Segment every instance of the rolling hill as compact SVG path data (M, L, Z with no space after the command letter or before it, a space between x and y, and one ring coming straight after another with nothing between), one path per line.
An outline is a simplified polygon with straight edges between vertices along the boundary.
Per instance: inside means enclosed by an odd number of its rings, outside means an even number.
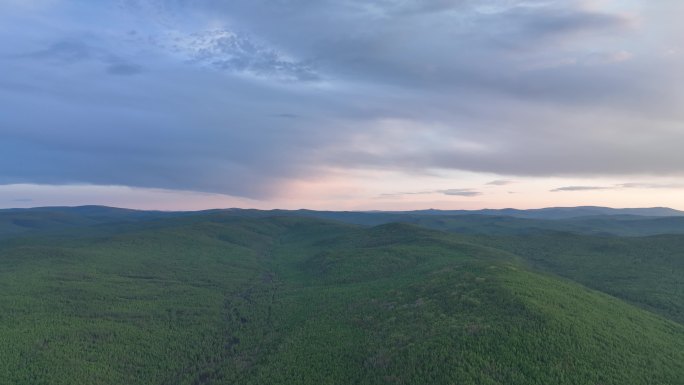
M0 239L35 232L61 231L66 229L79 227L83 228L101 224L128 223L166 217L183 215L183 213L152 211L145 211L115 208L100 206L81 206L77 207L52 207L25 209L0 209Z
M340 384L680 384L684 374L684 328L679 313L629 297L630 288L605 278L614 268L625 264L618 256L639 262L628 268L632 293L644 293L664 271L682 260L675 251L680 236L636 238L605 237L553 232L532 235L452 234L410 224L397 223L363 226L310 217L215 211L202 213L99 220L54 230L36 230L0 242L0 308L0 382L11 384ZM666 284L651 294L673 298L682 296Z

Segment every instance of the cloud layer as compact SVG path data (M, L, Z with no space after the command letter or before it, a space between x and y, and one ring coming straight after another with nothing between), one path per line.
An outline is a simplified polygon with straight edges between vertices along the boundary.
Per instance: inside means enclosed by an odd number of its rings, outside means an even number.
M681 28L676 18L684 9L681 2L546 0L443 1L279 0L188 1L130 0L76 4L63 0L38 0L27 2L11 1L0 3L0 104L0 184L21 183L58 184L81 183L199 191L265 199L279 195L290 182L327 176L331 169L360 170L389 170L410 175L431 173L437 170L460 170L510 176L575 176L684 175L683 90ZM478 190L441 190L446 195L477 196ZM570 185L557 191L603 188ZM491 186L506 186L508 178L490 182Z
M554 192L565 192L588 191L614 190L635 189L661 189L676 190L684 188L684 184L676 183L668 183L664 184L652 183L622 183L609 186L567 186L556 188L549 191Z

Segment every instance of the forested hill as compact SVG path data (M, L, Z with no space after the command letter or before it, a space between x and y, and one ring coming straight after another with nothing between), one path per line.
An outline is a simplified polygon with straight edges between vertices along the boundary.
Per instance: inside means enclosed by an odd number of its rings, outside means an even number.
M529 210L515 210L511 209L467 211L463 210L451 211L430 210L399 212L382 212L290 210L260 210L240 209L210 210L195 212L145 211L113 208L101 206L82 206L78 207L52 207L28 209L10 209L0 210L0 238L35 232L57 232L76 227L91 227L103 224L118 225L175 218L218 215L223 216L256 218L280 216L320 218L367 226L398 222L414 224L444 231L467 234L519 235L555 232L568 232L582 234L632 236L641 236L663 234L684 234L684 217L680 211L666 208L616 209L597 207L553 208Z
M192 214L135 213L133 218L120 213L65 227L26 231L0 242L0 341L0 383L15 384L441 384L680 384L684 374L684 328L681 317L681 236L619 238L556 231L529 235L481 233L455 234L404 223L363 226L320 218L225 211Z

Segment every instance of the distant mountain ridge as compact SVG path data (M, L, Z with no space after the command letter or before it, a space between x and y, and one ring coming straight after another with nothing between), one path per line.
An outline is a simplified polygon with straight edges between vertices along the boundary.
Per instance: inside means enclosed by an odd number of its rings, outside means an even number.
M656 217L677 216L684 216L684 211L677 210L665 207L641 208L614 208L595 206L578 206L576 207L554 207L535 209L515 209L511 208L499 209L465 210L438 210L432 209L396 213L407 213L425 215L465 215L472 214L502 216L507 216L520 218L541 219L565 219L590 216L605 215L624 215Z
M674 209L666 207L636 208L614 208L598 206L552 207L533 209L517 209L513 208L468 210L447 210L433 209L402 211L383 211L379 210L367 211L363 210L353 211L318 210L301 209L297 210L263 210L236 208L222 209L214 209L194 211L172 211L128 209L97 205L85 205L83 206L53 206L26 208L14 208L0 209L0 214L12 212L30 212L41 211L77 213L82 215L95 216L109 216L113 215L145 217L149 216L186 215L196 213L222 212L226 211L235 212L245 212L252 211L281 213L285 212L298 213L314 212L319 213L351 213L429 215L479 215L502 216L536 219L565 219L591 216L608 215L621 215L655 217L684 216L684 211Z
M583 234L630 236L644 236L660 234L684 234L684 212L668 208L635 208L619 209L589 206L579 207L560 207L526 210L508 209L460 210L374 211L338 211L290 210L222 209L196 211L150 211L115 208L103 206L79 206L75 207L44 207L21 209L0 209L0 238L39 231L46 232L62 231L72 228L94 228L105 224L131 225L142 222L153 222L175 218L210 216L229 218L306 217L335 221L364 226L374 226L396 222L407 223L449 232L465 234L514 235L564 232Z

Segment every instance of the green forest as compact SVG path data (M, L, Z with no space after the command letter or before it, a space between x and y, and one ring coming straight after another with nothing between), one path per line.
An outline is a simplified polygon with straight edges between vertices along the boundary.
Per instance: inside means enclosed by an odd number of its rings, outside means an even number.
M32 385L113 384L203 385L218 384L341 384L616 385L643 384L682 385L684 377L684 236L673 219L663 232L663 219L611 216L576 219L528 219L498 216L290 212L216 210L192 213L141 212L94 207L0 211L0 384Z

